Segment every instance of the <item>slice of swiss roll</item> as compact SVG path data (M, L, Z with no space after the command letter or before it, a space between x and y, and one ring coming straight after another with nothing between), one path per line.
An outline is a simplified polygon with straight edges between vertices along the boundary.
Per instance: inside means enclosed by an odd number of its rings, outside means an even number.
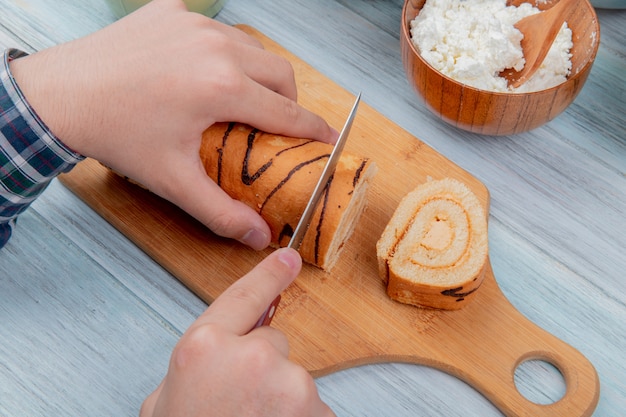
M208 175L232 197L247 204L258 212L270 226L272 246L277 247L287 245L311 195L334 146L314 140L287 137L263 132L244 124L230 123L217 123L203 133L200 155ZM303 260L327 271L332 268L366 206L366 190L376 170L372 160L343 152L336 169L315 212L300 249Z
M387 294L397 301L422 307L452 310L461 308L469 302L482 283L488 254L487 214L478 199L465 184L450 178L440 180L433 180L419 186L403 198L377 243L377 253L379 274L387 286Z

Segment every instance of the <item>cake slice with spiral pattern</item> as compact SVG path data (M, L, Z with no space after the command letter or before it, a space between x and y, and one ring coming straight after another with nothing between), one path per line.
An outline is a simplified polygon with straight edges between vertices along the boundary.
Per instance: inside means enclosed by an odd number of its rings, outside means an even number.
M451 310L459 309L467 304L473 297L483 281L488 252L488 238L486 213L479 200L466 185L454 179L446 178L427 182L419 186L403 198L376 244L379 274L387 286L387 294L397 301L422 307Z

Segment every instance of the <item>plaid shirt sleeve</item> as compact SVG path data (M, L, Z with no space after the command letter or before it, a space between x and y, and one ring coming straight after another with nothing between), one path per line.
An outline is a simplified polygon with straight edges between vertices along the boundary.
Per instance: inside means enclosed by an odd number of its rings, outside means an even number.
M9 61L26 55L25 53L14 49L9 49L4 52L3 61L0 65L0 249L4 246L11 236L17 218L44 190L53 178L61 173L70 171L84 157L67 148L48 128L29 105L12 76L9 67Z

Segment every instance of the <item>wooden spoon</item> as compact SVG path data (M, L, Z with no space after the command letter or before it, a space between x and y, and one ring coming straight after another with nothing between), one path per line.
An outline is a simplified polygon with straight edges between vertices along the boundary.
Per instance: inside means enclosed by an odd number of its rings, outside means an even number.
M564 22L568 20L578 8L580 2L585 0L559 0L553 6L546 10L526 17L516 23L515 27L522 32L523 36L521 44L525 60L525 66L519 71L509 68L502 71L499 76L506 78L510 87L516 88L528 80L537 70L541 65L553 43Z

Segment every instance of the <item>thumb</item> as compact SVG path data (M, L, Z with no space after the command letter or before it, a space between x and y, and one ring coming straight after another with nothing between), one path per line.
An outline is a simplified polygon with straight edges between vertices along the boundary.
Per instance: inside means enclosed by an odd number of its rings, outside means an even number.
M178 181L173 181L177 184L167 191L165 197L208 227L215 233L221 236L235 239L257 250L263 249L269 245L271 236L270 228L260 215L253 209L246 204L232 198L225 192L207 175L199 158L194 168L180 169L176 174Z
M161 382L157 389L153 392L146 398L141 406L139 414L140 417L149 417L154 416L157 402L161 393L163 386L163 382Z
M234 334L241 335L248 334L264 311L272 302L297 276L301 269L302 261L298 252L293 249L281 248L271 253L243 277L237 280L212 302L205 312L193 323L191 327L214 323Z

